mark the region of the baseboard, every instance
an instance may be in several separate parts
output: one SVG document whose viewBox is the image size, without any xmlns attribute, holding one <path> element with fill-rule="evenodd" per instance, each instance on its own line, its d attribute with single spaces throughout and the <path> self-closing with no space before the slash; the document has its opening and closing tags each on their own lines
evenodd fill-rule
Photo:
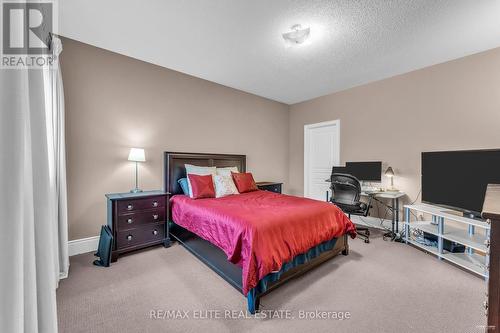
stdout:
<svg viewBox="0 0 500 333">
<path fill-rule="evenodd" d="M 80 239 L 72 240 L 68 242 L 68 250 L 69 256 L 72 256 L 84 253 L 93 252 L 95 252 L 97 249 L 99 241 L 99 236 L 93 236 L 95 237 L 91 237 Z"/>
</svg>

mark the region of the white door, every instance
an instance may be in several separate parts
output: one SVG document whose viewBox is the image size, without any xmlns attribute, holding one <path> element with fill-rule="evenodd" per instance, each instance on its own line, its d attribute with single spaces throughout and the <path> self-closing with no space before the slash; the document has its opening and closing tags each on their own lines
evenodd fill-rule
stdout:
<svg viewBox="0 0 500 333">
<path fill-rule="evenodd" d="M 339 165 L 340 161 L 340 121 L 336 120 L 321 123 L 305 125 L 304 130 L 304 196 L 313 199 L 326 201 L 326 191 L 329 189 L 330 185 L 326 180 L 330 178 L 333 165 Z"/>
</svg>

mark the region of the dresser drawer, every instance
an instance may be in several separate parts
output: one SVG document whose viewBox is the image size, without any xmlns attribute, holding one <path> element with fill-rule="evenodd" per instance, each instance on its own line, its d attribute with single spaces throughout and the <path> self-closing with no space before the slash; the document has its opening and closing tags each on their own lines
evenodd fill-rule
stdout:
<svg viewBox="0 0 500 333">
<path fill-rule="evenodd" d="M 144 210 L 148 209 L 164 207 L 165 205 L 165 196 L 155 196 L 157 197 L 152 197 L 140 199 L 119 200 L 118 204 L 118 214 L 125 214 L 139 210 Z"/>
<path fill-rule="evenodd" d="M 163 206 L 163 208 L 144 211 L 137 211 L 130 213 L 118 216 L 118 229 L 123 230 L 135 228 L 139 225 L 151 223 L 157 223 L 165 221 L 165 210 Z"/>
<path fill-rule="evenodd" d="M 156 241 L 162 241 L 164 238 L 164 223 L 154 224 L 144 225 L 137 228 L 117 232 L 117 248 L 120 249 L 134 246 L 149 243 Z"/>
</svg>

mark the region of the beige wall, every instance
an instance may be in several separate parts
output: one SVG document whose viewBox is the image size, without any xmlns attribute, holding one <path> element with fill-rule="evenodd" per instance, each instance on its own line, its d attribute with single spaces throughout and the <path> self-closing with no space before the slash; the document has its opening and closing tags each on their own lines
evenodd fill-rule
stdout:
<svg viewBox="0 0 500 333">
<path fill-rule="evenodd" d="M 407 200 L 415 198 L 420 188 L 420 152 L 425 151 L 486 148 L 500 148 L 500 48 L 369 84 L 290 106 L 289 154 L 290 158 L 288 191 L 293 194 L 303 195 L 303 155 L 303 126 L 307 124 L 337 119 L 341 120 L 341 161 L 383 160 L 385 168 L 390 164 L 396 171 L 395 186 L 409 193 Z"/>
<path fill-rule="evenodd" d="M 67 166 L 69 218 L 69 240 L 98 235 L 100 226 L 106 222 L 105 193 L 127 191 L 133 187 L 134 165 L 126 160 L 130 147 L 145 147 L 147 162 L 140 165 L 140 186 L 144 189 L 162 189 L 162 151 L 179 151 L 247 154 L 247 168 L 253 172 L 257 180 L 287 181 L 288 171 L 288 106 L 233 89 L 113 53 L 68 39 L 63 39 L 64 50 L 61 56 L 66 105 Z"/>
</svg>

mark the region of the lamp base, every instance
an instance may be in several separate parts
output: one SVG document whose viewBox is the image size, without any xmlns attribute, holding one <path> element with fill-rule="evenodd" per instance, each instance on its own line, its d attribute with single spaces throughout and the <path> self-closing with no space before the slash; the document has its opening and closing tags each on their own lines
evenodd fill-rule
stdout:
<svg viewBox="0 0 500 333">
<path fill-rule="evenodd" d="M 132 193 L 138 193 L 143 192 L 143 190 L 138 188 L 135 188 L 129 191 Z"/>
<path fill-rule="evenodd" d="M 389 187 L 391 188 L 387 188 L 386 187 L 385 192 L 399 192 L 399 190 L 393 187 Z"/>
</svg>

